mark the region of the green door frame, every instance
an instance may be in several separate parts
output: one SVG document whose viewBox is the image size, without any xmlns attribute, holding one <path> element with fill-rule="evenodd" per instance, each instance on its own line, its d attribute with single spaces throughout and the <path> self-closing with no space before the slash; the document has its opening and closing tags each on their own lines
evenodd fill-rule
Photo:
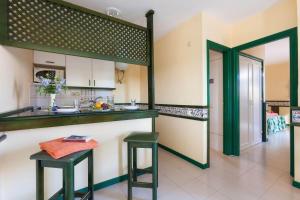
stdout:
<svg viewBox="0 0 300 200">
<path fill-rule="evenodd" d="M 223 135 L 224 133 L 223 142 L 223 153 L 227 155 L 232 155 L 233 151 L 232 145 L 233 141 L 233 129 L 232 122 L 233 118 L 232 108 L 233 92 L 231 88 L 232 84 L 233 77 L 233 73 L 231 65 L 231 48 L 222 45 L 211 41 L 207 40 L 207 98 L 208 112 L 208 116 L 210 116 L 210 80 L 209 82 L 210 76 L 210 58 L 209 51 L 212 50 L 219 52 L 223 54 L 223 104 Z M 208 167 L 210 164 L 210 126 L 209 128 L 210 121 L 210 117 L 208 117 L 207 134 L 207 153 Z"/>
<path fill-rule="evenodd" d="M 233 69 L 233 130 L 233 141 L 232 145 L 233 151 L 233 155 L 240 156 L 240 146 L 239 109 L 239 52 L 244 50 L 275 41 L 286 38 L 289 38 L 290 42 L 290 106 L 292 107 L 298 105 L 298 42 L 297 27 L 291 29 L 268 36 L 245 44 L 236 47 L 232 49 Z M 291 127 L 290 132 L 290 172 L 291 176 L 294 176 L 294 129 L 295 128 Z"/>
</svg>

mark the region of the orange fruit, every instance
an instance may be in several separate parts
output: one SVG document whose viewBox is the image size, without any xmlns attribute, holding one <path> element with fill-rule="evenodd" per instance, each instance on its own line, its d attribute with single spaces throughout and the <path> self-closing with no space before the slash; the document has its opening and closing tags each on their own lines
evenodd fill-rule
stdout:
<svg viewBox="0 0 300 200">
<path fill-rule="evenodd" d="M 96 110 L 97 109 L 101 109 L 102 103 L 101 102 L 97 102 L 95 105 Z"/>
</svg>

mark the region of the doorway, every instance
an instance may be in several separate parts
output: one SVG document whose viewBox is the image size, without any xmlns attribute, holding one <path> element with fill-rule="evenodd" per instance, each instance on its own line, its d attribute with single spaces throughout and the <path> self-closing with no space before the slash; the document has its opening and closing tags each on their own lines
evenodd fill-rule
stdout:
<svg viewBox="0 0 300 200">
<path fill-rule="evenodd" d="M 240 135 L 241 137 L 240 130 L 240 84 L 239 82 L 240 72 L 239 53 L 247 49 L 255 47 L 286 38 L 289 40 L 289 58 L 290 86 L 289 90 L 290 96 L 290 106 L 297 106 L 298 100 L 298 57 L 297 53 L 298 49 L 297 44 L 297 28 L 293 28 L 261 39 L 236 47 L 232 49 L 233 61 L 233 71 L 234 75 L 233 82 L 233 90 L 234 88 L 233 97 L 233 114 L 234 112 L 233 121 L 233 144 L 232 142 L 233 150 L 233 155 L 240 156 Z M 290 126 L 290 173 L 293 177 L 294 173 L 294 128 Z"/>
<path fill-rule="evenodd" d="M 227 155 L 231 155 L 232 150 L 232 143 L 225 140 L 232 140 L 232 89 L 229 87 L 232 83 L 232 68 L 230 64 L 231 62 L 231 50 L 230 48 L 208 40 L 207 43 L 207 91 L 208 113 L 207 143 L 207 160 L 208 168 L 210 165 L 210 156 L 211 144 L 210 146 L 211 139 L 213 139 L 212 143 L 213 147 L 217 148 Z M 215 65 L 213 70 L 214 76 L 217 74 L 218 83 L 217 87 L 213 86 L 218 89 L 218 92 L 214 92 L 218 96 L 217 98 L 221 97 L 224 100 L 220 101 L 215 101 L 213 108 L 213 113 L 211 113 L 211 90 L 210 85 L 216 80 L 211 80 L 210 76 L 211 70 L 210 64 L 211 58 L 211 53 L 215 54 L 217 58 L 212 65 Z M 220 120 L 223 122 L 211 122 L 214 123 L 218 123 L 217 133 L 214 135 L 214 139 L 210 137 L 210 131 L 211 115 L 212 114 L 214 119 Z M 217 105 L 218 109 L 214 109 Z M 216 132 L 216 128 L 212 130 Z"/>
<path fill-rule="evenodd" d="M 210 73 L 209 83 L 210 91 L 210 125 L 209 123 L 210 131 L 210 143 L 211 151 L 218 152 L 223 152 L 223 56 L 222 52 L 215 51 L 210 49 L 209 53 L 210 61 L 209 59 Z"/>
</svg>

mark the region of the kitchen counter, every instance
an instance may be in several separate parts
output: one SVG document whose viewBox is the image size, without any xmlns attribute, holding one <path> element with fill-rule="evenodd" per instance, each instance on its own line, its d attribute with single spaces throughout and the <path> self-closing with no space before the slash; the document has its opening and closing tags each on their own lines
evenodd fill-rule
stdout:
<svg viewBox="0 0 300 200">
<path fill-rule="evenodd" d="M 88 109 L 73 113 L 61 113 L 51 112 L 44 110 L 36 110 L 31 107 L 27 107 L 18 111 L 14 111 L 0 114 L 0 132 L 29 129 L 50 127 L 70 125 L 84 124 L 104 122 L 126 120 L 135 119 L 150 118 L 154 118 L 158 116 L 158 110 L 145 109 L 131 110 L 121 110 L 121 109 L 106 111 L 93 111 Z"/>
<path fill-rule="evenodd" d="M 78 135 L 87 136 L 92 138 L 99 142 L 99 146 L 94 151 L 94 178 L 95 188 L 101 188 L 108 183 L 113 183 L 117 180 L 123 180 L 127 173 L 127 144 L 122 140 L 133 132 L 152 132 L 154 129 L 154 118 L 158 115 L 156 110 L 137 110 L 133 111 L 115 110 L 117 111 L 101 112 L 82 111 L 81 113 L 65 114 L 58 114 L 39 111 L 30 112 L 26 111 L 16 115 L 12 113 L 8 116 L 0 118 L 0 129 L 7 135 L 7 139 L 0 143 L 1 171 L 1 180 L 11 180 L 2 182 L 0 187 L 3 195 L 0 199 L 24 199 L 28 200 L 35 199 L 35 162 L 29 159 L 32 154 L 40 151 L 39 143 L 59 138 L 67 137 L 71 135 Z M 45 170 L 45 182 L 47 186 L 45 193 L 45 199 L 49 199 L 55 192 L 61 189 L 61 186 L 57 183 L 61 183 L 62 178 L 61 170 L 53 169 L 49 170 Z M 86 180 L 87 166 L 87 162 L 83 162 L 76 166 L 76 174 L 75 189 L 78 190 L 85 188 L 87 184 Z M 147 168 L 151 166 L 151 149 L 139 149 L 137 157 L 139 169 Z M 20 188 L 17 192 L 13 192 L 16 188 Z"/>
</svg>

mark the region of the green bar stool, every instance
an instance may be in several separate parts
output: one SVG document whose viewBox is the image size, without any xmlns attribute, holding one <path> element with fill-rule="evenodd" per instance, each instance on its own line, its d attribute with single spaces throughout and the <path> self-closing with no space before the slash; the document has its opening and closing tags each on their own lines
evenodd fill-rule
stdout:
<svg viewBox="0 0 300 200">
<path fill-rule="evenodd" d="M 93 184 L 93 150 L 87 150 L 83 151 L 80 151 L 64 157 L 57 159 L 52 158 L 49 154 L 44 151 L 42 151 L 30 156 L 30 160 L 36 160 L 36 200 L 44 200 L 44 167 L 55 168 L 61 168 L 63 171 L 63 188 L 53 195 L 49 200 L 54 200 L 58 199 L 62 196 L 64 200 L 74 200 L 75 197 L 79 197 L 82 200 L 93 200 L 93 189 L 94 191 Z M 78 192 L 74 192 L 74 167 L 88 157 L 88 191 L 85 193 Z"/>
<path fill-rule="evenodd" d="M 128 146 L 128 200 L 132 200 L 132 187 L 152 188 L 153 200 L 157 200 L 158 175 L 158 133 L 154 132 L 134 132 L 124 139 L 124 142 L 127 142 Z M 152 148 L 152 167 L 148 169 L 137 169 L 137 148 Z M 137 181 L 137 175 L 141 173 L 152 173 L 152 183 L 140 182 Z"/>
</svg>

